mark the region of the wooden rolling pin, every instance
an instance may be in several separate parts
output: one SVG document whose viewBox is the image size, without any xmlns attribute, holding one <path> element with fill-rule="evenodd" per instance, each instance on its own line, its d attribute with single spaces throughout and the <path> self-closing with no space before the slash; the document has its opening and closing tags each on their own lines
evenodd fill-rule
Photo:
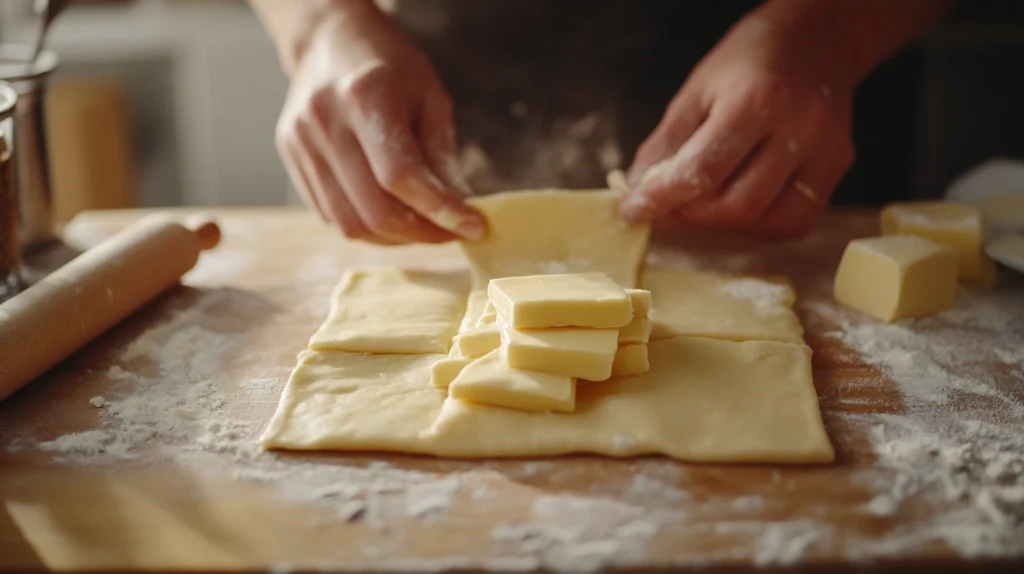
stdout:
<svg viewBox="0 0 1024 574">
<path fill-rule="evenodd" d="M 220 241 L 220 230 L 214 222 L 206 219 L 194 219 L 183 225 L 158 216 L 147 218 L 83 253 L 36 284 L 0 305 L 0 401 L 16 391 L 84 346 L 172 286 L 196 264 L 201 251 L 213 248 Z"/>
</svg>

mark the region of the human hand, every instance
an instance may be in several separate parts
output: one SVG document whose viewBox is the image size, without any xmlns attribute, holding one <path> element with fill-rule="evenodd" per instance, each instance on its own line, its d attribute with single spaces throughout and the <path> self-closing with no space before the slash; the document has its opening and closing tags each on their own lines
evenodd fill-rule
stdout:
<svg viewBox="0 0 1024 574">
<path fill-rule="evenodd" d="M 639 221 L 665 217 L 696 226 L 735 228 L 772 234 L 793 235 L 808 232 L 854 159 L 854 148 L 849 134 L 853 85 L 811 39 L 756 18 L 746 17 L 700 62 L 666 110 L 661 122 L 639 149 L 628 174 L 633 190 L 620 206 L 621 215 L 628 220 Z"/>
<path fill-rule="evenodd" d="M 426 58 L 404 37 L 387 16 L 368 4 L 349 2 L 348 8 L 331 13 L 315 29 L 294 71 L 286 101 L 277 126 L 276 143 L 291 178 L 302 198 L 326 220 L 337 224 L 347 237 L 383 244 L 436 243 L 459 238 L 480 238 L 486 233 L 483 218 L 462 201 L 471 194 L 454 169 L 455 141 L 451 100 Z"/>
</svg>

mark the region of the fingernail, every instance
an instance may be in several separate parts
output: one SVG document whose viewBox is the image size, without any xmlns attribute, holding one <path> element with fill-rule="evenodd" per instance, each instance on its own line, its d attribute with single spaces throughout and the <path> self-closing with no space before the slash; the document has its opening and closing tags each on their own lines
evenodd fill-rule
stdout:
<svg viewBox="0 0 1024 574">
<path fill-rule="evenodd" d="M 480 240 L 485 238 L 487 234 L 487 228 L 485 223 L 482 219 L 474 217 L 464 219 L 462 224 L 459 229 L 465 238 L 473 240 Z"/>
<path fill-rule="evenodd" d="M 443 207 L 430 214 L 429 219 L 441 228 L 468 239 L 482 239 L 486 234 L 486 228 L 482 220 L 477 216 L 469 216 L 456 210 L 445 207 Z"/>
<path fill-rule="evenodd" d="M 654 207 L 645 195 L 634 192 L 628 196 L 620 203 L 619 210 L 621 216 L 631 221 L 637 221 L 649 218 Z"/>
</svg>

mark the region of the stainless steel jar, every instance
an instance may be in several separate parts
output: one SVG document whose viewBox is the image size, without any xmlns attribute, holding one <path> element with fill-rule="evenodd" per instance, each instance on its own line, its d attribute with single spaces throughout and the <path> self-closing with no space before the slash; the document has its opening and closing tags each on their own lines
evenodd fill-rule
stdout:
<svg viewBox="0 0 1024 574">
<path fill-rule="evenodd" d="M 32 47 L 26 45 L 0 44 L 0 80 L 10 85 L 17 93 L 14 120 L 15 126 L 16 167 L 14 176 L 17 189 L 19 220 L 19 240 L 23 254 L 50 244 L 57 238 L 54 227 L 48 153 L 46 135 L 45 99 L 47 82 L 58 65 L 58 57 L 54 51 L 43 50 L 34 62 L 30 62 Z"/>
<path fill-rule="evenodd" d="M 14 134 L 15 110 L 18 98 L 16 92 L 10 85 L 0 82 L 0 302 L 12 297 L 22 288 L 19 231 L 18 195 L 14 175 L 15 147 Z"/>
</svg>

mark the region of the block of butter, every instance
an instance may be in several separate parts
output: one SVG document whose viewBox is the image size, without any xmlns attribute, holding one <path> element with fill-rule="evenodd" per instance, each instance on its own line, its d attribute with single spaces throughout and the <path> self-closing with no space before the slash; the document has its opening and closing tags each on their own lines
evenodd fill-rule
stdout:
<svg viewBox="0 0 1024 574">
<path fill-rule="evenodd" d="M 620 345 L 613 360 L 612 371 L 613 376 L 636 375 L 646 373 L 649 369 L 649 363 L 648 346 L 645 344 L 627 344 L 625 345 Z"/>
<path fill-rule="evenodd" d="M 619 338 L 618 342 L 620 345 L 631 344 L 645 344 L 649 342 L 651 334 L 653 330 L 653 321 L 647 318 L 639 318 L 633 320 L 619 331 Z"/>
<path fill-rule="evenodd" d="M 956 253 L 948 247 L 914 235 L 888 235 L 853 240 L 846 247 L 836 274 L 834 284 L 834 295 L 837 301 L 886 322 L 912 317 L 931 315 L 953 306 L 957 289 L 958 261 Z"/>
<path fill-rule="evenodd" d="M 604 273 L 580 273 L 513 277 L 494 279 L 489 282 L 488 293 L 493 307 L 509 326 L 518 329 L 542 329 L 558 327 L 621 328 L 634 319 L 631 298 L 622 287 Z"/>
<path fill-rule="evenodd" d="M 462 355 L 459 351 L 457 347 L 453 346 L 449 352 L 448 356 L 435 362 L 431 367 L 431 382 L 435 387 L 442 388 L 447 388 L 450 384 L 461 372 L 464 368 L 474 361 L 473 358 Z"/>
<path fill-rule="evenodd" d="M 570 377 L 512 369 L 502 360 L 500 351 L 494 350 L 466 366 L 451 383 L 448 388 L 449 397 L 463 401 L 537 412 L 551 411 L 560 412 L 571 412 L 575 409 L 576 382 Z"/>
<path fill-rule="evenodd" d="M 644 289 L 625 289 L 630 298 L 633 311 L 633 319 L 639 319 L 648 318 L 653 307 L 653 301 L 651 291 Z"/>
<path fill-rule="evenodd" d="M 959 277 L 962 282 L 973 285 L 988 286 L 995 281 L 997 274 L 995 263 L 984 252 L 985 226 L 982 213 L 975 206 L 939 201 L 889 203 L 881 212 L 881 227 L 883 235 L 916 235 L 951 248 L 957 253 L 959 260 Z"/>
<path fill-rule="evenodd" d="M 539 330 L 519 330 L 503 323 L 503 317 L 499 315 L 498 323 L 501 331 L 501 350 L 509 368 L 533 371 L 598 381 L 610 378 L 615 355 L 617 350 L 619 333 L 617 329 L 571 328 L 558 328 Z"/>
<path fill-rule="evenodd" d="M 472 328 L 465 332 L 458 335 L 455 342 L 458 349 L 461 354 L 467 357 L 480 357 L 499 347 L 501 343 L 501 336 L 496 322 L 490 322 Z"/>
</svg>

